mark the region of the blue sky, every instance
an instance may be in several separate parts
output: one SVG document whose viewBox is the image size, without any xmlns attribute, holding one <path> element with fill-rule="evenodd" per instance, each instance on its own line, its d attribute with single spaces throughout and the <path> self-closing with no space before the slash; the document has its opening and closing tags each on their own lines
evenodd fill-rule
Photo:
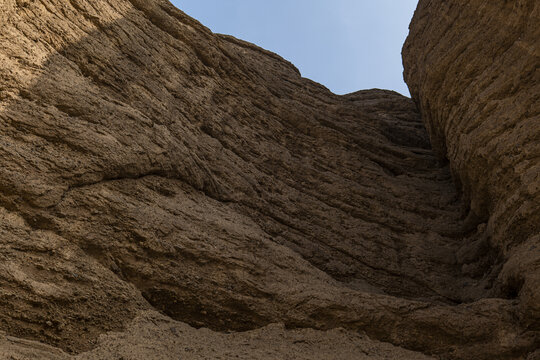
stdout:
<svg viewBox="0 0 540 360">
<path fill-rule="evenodd" d="M 408 27 L 418 0 L 172 0 L 173 4 L 208 27 L 214 32 L 229 34 L 256 44 L 277 53 L 296 65 L 304 76 L 324 85 L 337 94 L 343 94 L 363 89 L 376 88 L 391 89 L 408 96 L 408 90 L 403 80 L 402 71 L 401 48 L 408 33 Z"/>
</svg>

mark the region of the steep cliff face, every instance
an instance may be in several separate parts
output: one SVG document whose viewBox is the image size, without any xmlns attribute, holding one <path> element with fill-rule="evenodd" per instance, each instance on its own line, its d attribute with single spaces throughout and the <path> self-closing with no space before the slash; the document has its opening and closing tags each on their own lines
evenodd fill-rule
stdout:
<svg viewBox="0 0 540 360">
<path fill-rule="evenodd" d="M 523 204 L 502 226 L 495 216 L 504 208 L 472 206 L 471 216 L 465 216 L 471 200 L 485 196 L 462 172 L 460 162 L 449 157 L 452 170 L 431 149 L 428 135 L 413 101 L 390 91 L 368 90 L 340 97 L 301 76 L 294 66 L 274 54 L 231 37 L 214 34 L 163 0 L 45 0 L 41 1 L 9 0 L 0 3 L 0 257 L 0 330 L 7 332 L 0 346 L 22 354 L 33 352 L 53 358 L 66 358 L 77 352 L 81 358 L 134 357 L 154 352 L 174 356 L 208 356 L 214 351 L 248 357 L 253 352 L 272 359 L 271 350 L 330 339 L 333 346 L 319 351 L 297 348 L 308 359 L 329 353 L 357 359 L 356 348 L 368 357 L 423 358 L 405 349 L 452 358 L 513 358 L 531 353 L 538 344 L 538 329 L 534 324 L 535 308 L 534 236 L 535 202 L 522 197 L 512 204 Z M 410 83 L 440 154 L 445 154 L 438 131 L 451 121 L 431 114 L 412 78 Z M 437 10 L 421 3 L 411 32 L 423 42 L 423 12 Z M 186 342 L 217 344 L 215 349 L 190 347 Z M 430 83 L 429 75 L 415 70 L 420 85 Z M 462 182 L 464 197 L 455 189 L 451 173 Z M 518 301 L 513 296 L 521 279 L 526 279 Z M 248 347 L 225 345 L 256 339 Z M 505 250 L 494 245 L 495 240 L 513 245 Z M 527 147 L 532 155 L 539 143 L 530 140 Z M 525 187 L 538 195 L 533 178 Z M 503 236 L 523 236 L 523 240 L 507 241 Z M 423 48 L 409 52 L 421 58 Z M 288 330 L 269 324 L 283 323 Z M 519 269 L 528 273 L 516 279 Z M 516 253 L 527 250 L 527 258 Z"/>
<path fill-rule="evenodd" d="M 458 1 L 421 1 L 411 26 L 411 32 L 404 49 L 405 76 L 414 99 L 418 104 L 434 145 L 440 155 L 447 158 L 469 211 L 469 215 L 483 230 L 487 246 L 497 252 L 499 295 L 519 299 L 522 322 L 535 329 L 540 329 L 540 53 L 540 2 L 533 0 L 505 1 L 488 1 L 474 0 L 464 4 Z"/>
</svg>

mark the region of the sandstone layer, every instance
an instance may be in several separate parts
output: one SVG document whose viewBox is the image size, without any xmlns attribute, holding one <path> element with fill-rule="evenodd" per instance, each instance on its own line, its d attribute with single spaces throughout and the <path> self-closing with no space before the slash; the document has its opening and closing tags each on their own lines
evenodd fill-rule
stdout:
<svg viewBox="0 0 540 360">
<path fill-rule="evenodd" d="M 324 360 L 332 359 L 355 360 L 389 360 L 393 359 L 412 360 L 428 360 L 434 358 L 395 347 L 389 344 L 374 341 L 365 336 L 342 329 L 323 331 L 308 329 L 286 330 L 282 324 L 274 324 L 251 331 L 225 334 L 212 331 L 208 329 L 195 329 L 184 323 L 177 322 L 156 312 L 146 312 L 139 315 L 128 327 L 124 333 L 111 333 L 101 337 L 95 349 L 76 356 L 70 355 L 58 349 L 31 341 L 5 336 L 0 338 L 0 355 L 13 360 L 39 359 L 44 360 L 99 360 L 122 359 L 193 359 L 197 360 L 210 359 L 275 359 Z"/>
<path fill-rule="evenodd" d="M 214 34 L 164 0 L 6 0 L 0 3 L 0 262 L 0 330 L 6 333 L 0 344 L 23 358 L 144 358 L 233 356 L 275 358 L 291 347 L 297 358 L 424 358 L 423 354 L 456 359 L 525 358 L 538 347 L 538 223 L 538 145 L 537 72 L 532 71 L 538 36 L 533 23 L 539 7 L 521 8 L 515 20 L 501 15 L 510 5 L 484 5 L 484 9 L 499 6 L 501 23 L 469 24 L 473 8 L 452 2 L 421 2 L 405 50 L 406 74 L 430 136 L 413 101 L 391 91 L 371 90 L 340 96 L 301 76 L 295 67 L 278 56 L 236 38 Z M 517 48 L 515 75 L 526 85 L 521 96 L 510 93 L 492 108 L 502 113 L 518 107 L 527 132 L 497 134 L 488 106 L 465 108 L 473 103 L 457 73 L 442 91 L 434 91 L 438 78 L 429 71 L 445 74 L 453 63 L 431 51 L 450 52 L 455 40 L 437 40 L 437 28 L 452 20 L 450 10 L 457 20 L 448 25 L 458 36 L 470 26 L 505 33 L 502 25 L 521 23 L 526 41 Z M 485 148 L 483 133 L 459 142 L 464 113 L 480 127 L 486 126 L 498 144 Z M 487 62 L 473 74 L 487 81 L 497 62 Z M 519 159 L 501 156 L 513 145 L 520 146 Z M 480 57 L 481 39 L 472 39 L 473 56 Z M 439 113 L 438 103 L 448 103 L 453 112 Z M 472 157 L 475 148 L 486 152 L 482 161 Z M 446 100 L 447 92 L 464 97 L 459 101 Z M 508 172 L 511 166 L 521 166 L 522 172 Z"/>
<path fill-rule="evenodd" d="M 414 99 L 420 108 L 434 147 L 440 156 L 448 159 L 470 220 L 481 230 L 483 246 L 497 256 L 492 266 L 497 272 L 498 296 L 519 299 L 521 321 L 530 329 L 540 330 L 540 47 L 540 2 L 533 0 L 505 1 L 473 0 L 464 5 L 458 1 L 421 1 L 411 25 L 411 32 L 404 48 L 405 77 Z"/>
</svg>

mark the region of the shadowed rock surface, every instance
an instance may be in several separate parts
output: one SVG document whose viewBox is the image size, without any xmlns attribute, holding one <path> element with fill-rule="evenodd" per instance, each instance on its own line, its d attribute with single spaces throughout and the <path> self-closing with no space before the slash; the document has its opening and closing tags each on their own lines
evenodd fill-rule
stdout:
<svg viewBox="0 0 540 360">
<path fill-rule="evenodd" d="M 411 25 L 411 32 L 404 48 L 405 77 L 426 124 L 434 147 L 440 155 L 448 159 L 468 213 L 468 218 L 483 229 L 482 240 L 485 251 L 497 255 L 490 269 L 497 274 L 493 295 L 519 299 L 521 322 L 529 329 L 540 330 L 540 46 L 540 2 L 532 0 L 506 1 L 485 1 L 475 0 L 461 6 L 458 1 L 421 1 Z M 468 255 L 464 254 L 457 259 L 469 264 Z M 469 273 L 470 269 L 468 264 L 462 272 Z"/>
<path fill-rule="evenodd" d="M 428 360 L 434 358 L 369 339 L 364 335 L 340 329 L 321 331 L 309 329 L 286 330 L 282 324 L 274 324 L 251 331 L 225 334 L 206 329 L 195 329 L 184 323 L 177 322 L 155 312 L 145 312 L 138 316 L 123 333 L 111 333 L 101 337 L 95 349 L 76 356 L 71 356 L 60 350 L 39 343 L 6 336 L 0 336 L 0 356 L 18 360 L 32 358 L 48 360 L 96 360 L 119 359 L 277 359 L 325 360 L 329 359 L 362 360 L 388 360 L 392 359 L 415 360 Z"/>
<path fill-rule="evenodd" d="M 184 355 L 188 358 L 240 357 L 279 358 L 294 348 L 293 358 L 424 358 L 422 354 L 459 359 L 524 358 L 538 347 L 539 188 L 538 61 L 538 6 L 522 0 L 521 8 L 499 2 L 420 2 L 404 52 L 407 79 L 428 129 L 427 133 L 414 102 L 392 91 L 370 90 L 339 96 L 301 76 L 294 66 L 274 54 L 235 38 L 214 34 L 164 0 L 118 0 L 4 0 L 0 5 L 0 267 L 0 329 L 6 333 L 0 348 L 24 358 L 167 358 Z M 502 86 L 487 93 L 485 104 L 476 98 L 480 84 L 468 90 L 468 81 L 484 84 L 495 79 L 497 62 L 485 60 L 482 46 L 497 60 L 499 43 L 472 37 L 463 63 L 450 61 L 462 35 L 473 28 L 494 38 L 508 36 L 504 26 L 522 28 L 524 42 L 517 46 L 510 70 L 502 65 L 521 97 Z M 499 13 L 476 25 L 471 19 L 485 7 Z M 499 111 L 517 125 L 495 130 L 502 122 L 487 111 Z M 460 123 L 467 125 L 481 130 L 466 141 Z M 466 75 L 467 60 L 479 62 L 473 75 Z M 448 85 L 436 77 L 452 72 Z M 516 158 L 502 156 L 515 147 Z M 487 137 L 497 143 L 486 148 Z"/>
</svg>

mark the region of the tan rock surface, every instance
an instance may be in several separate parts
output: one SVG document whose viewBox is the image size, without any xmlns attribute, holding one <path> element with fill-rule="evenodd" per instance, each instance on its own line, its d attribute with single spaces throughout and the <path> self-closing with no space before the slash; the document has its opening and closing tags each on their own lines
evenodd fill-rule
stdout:
<svg viewBox="0 0 540 360">
<path fill-rule="evenodd" d="M 183 354 L 185 342 L 217 344 L 198 350 L 197 356 L 212 358 L 212 351 L 263 358 L 268 350 L 284 355 L 283 347 L 299 349 L 292 359 L 335 352 L 346 358 L 355 354 L 393 358 L 422 358 L 399 347 L 448 358 L 471 359 L 518 358 L 532 352 L 539 343 L 538 329 L 524 323 L 524 300 L 536 296 L 509 298 L 502 279 L 500 253 L 492 244 L 494 226 L 464 215 L 470 200 L 456 192 L 449 167 L 431 150 L 426 132 L 413 101 L 390 91 L 368 90 L 340 97 L 301 76 L 295 67 L 278 56 L 237 39 L 214 34 L 164 0 L 116 0 L 6 0 L 0 3 L 0 230 L 0 329 L 13 339 L 22 338 L 48 344 L 25 343 L 18 349 L 52 354 L 130 358 L 129 351 L 146 351 L 149 358 Z M 504 272 L 528 271 L 538 264 L 528 248 L 514 248 L 527 253 L 526 261 L 508 256 Z M 178 349 L 173 327 L 185 329 L 187 336 Z M 534 217 L 534 202 L 524 202 L 523 216 Z M 318 345 L 293 346 L 296 340 Z M 530 235 L 538 223 L 527 222 Z M 518 231 L 510 225 L 496 231 Z M 276 329 L 277 322 L 292 330 Z"/>
<path fill-rule="evenodd" d="M 335 329 L 327 331 L 319 331 L 311 329 L 285 330 L 282 324 L 273 324 L 256 330 L 238 333 L 219 333 L 206 329 L 195 329 L 186 324 L 177 322 L 155 312 L 147 312 L 138 316 L 123 333 L 112 333 L 102 336 L 95 350 L 75 356 L 71 356 L 60 350 L 30 341 L 8 337 L 0 338 L 0 356 L 9 356 L 13 359 L 22 360 L 34 358 L 56 360 L 99 360 L 122 359 L 129 360 L 146 359 L 279 359 L 326 360 L 330 359 L 379 360 L 392 359 L 415 360 L 434 359 L 424 355 L 401 349 L 388 344 L 376 342 L 360 334 L 342 329 Z"/>
<path fill-rule="evenodd" d="M 448 159 L 471 219 L 484 229 L 485 249 L 497 255 L 491 266 L 497 273 L 495 296 L 520 299 L 520 321 L 530 329 L 540 330 L 540 28 L 540 3 L 535 0 L 501 1 L 473 0 L 464 5 L 457 1 L 421 1 L 411 25 L 411 32 L 404 49 L 405 76 L 414 99 L 418 104 L 435 148 Z M 469 272 L 469 267 L 463 267 L 463 273 Z"/>
</svg>

